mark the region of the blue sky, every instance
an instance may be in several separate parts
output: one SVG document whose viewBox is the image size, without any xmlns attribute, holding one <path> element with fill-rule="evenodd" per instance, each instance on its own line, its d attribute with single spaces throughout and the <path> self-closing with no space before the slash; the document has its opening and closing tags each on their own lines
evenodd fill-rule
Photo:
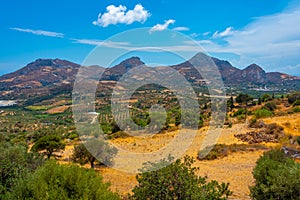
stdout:
<svg viewBox="0 0 300 200">
<path fill-rule="evenodd" d="M 194 40 L 210 55 L 229 61 L 238 68 L 243 68 L 252 63 L 260 64 L 266 71 L 279 71 L 300 76 L 300 4 L 295 0 L 258 0 L 246 1 L 234 0 L 222 1 L 218 0 L 204 1 L 199 0 L 189 1 L 162 0 L 150 1 L 145 0 L 117 1 L 93 0 L 85 1 L 33 0 L 19 1 L 13 0 L 2 2 L 0 8 L 0 27 L 1 39 L 0 62 L 0 74 L 11 72 L 39 58 L 57 58 L 66 59 L 78 63 L 82 63 L 88 54 L 94 49 L 96 45 L 119 33 L 137 28 L 149 27 L 151 34 L 168 29 L 179 31 Z M 133 41 L 119 41 L 113 48 L 118 48 L 127 45 Z M 147 62 L 151 62 L 150 58 L 144 53 L 140 56 Z M 170 64 L 178 60 L 169 60 Z"/>
</svg>

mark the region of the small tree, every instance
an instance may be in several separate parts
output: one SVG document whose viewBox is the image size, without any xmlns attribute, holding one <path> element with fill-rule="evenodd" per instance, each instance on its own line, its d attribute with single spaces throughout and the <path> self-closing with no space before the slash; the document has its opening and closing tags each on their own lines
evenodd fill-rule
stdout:
<svg viewBox="0 0 300 200">
<path fill-rule="evenodd" d="M 234 101 L 232 96 L 228 99 L 227 103 L 227 107 L 230 108 L 231 111 L 235 106 L 234 105 Z"/>
<path fill-rule="evenodd" d="M 105 163 L 107 165 L 111 164 L 114 156 L 117 152 L 117 149 L 114 147 L 110 147 L 108 143 L 103 140 L 99 140 L 92 139 L 88 140 L 84 143 L 82 143 L 75 147 L 73 152 L 72 159 L 73 161 L 81 164 L 82 165 L 88 163 L 89 163 L 91 168 L 94 168 L 94 165 L 97 160 L 96 158 L 102 158 L 101 163 Z"/>
<path fill-rule="evenodd" d="M 171 159 L 168 160 L 164 159 L 157 163 L 149 163 L 142 169 L 142 173 L 138 174 L 137 177 L 138 185 L 132 190 L 133 194 L 129 198 L 138 200 L 147 199 L 151 200 L 162 199 L 168 200 L 175 199 L 192 199 L 199 200 L 210 199 L 214 199 L 218 200 L 227 199 L 231 192 L 228 188 L 229 184 L 224 183 L 220 184 L 216 181 L 207 182 L 207 177 L 200 177 L 195 174 L 198 168 L 192 167 L 194 160 L 190 157 L 186 156 L 183 161 L 179 160 L 179 159 L 174 162 L 170 164 Z M 160 168 L 161 166 L 165 166 L 166 167 Z M 161 169 L 156 170 L 157 168 Z"/>
<path fill-rule="evenodd" d="M 36 152 L 45 150 L 45 154 L 49 160 L 53 153 L 64 149 L 65 147 L 65 143 L 63 142 L 61 137 L 57 135 L 46 135 L 42 137 L 33 145 L 31 150 Z"/>
<path fill-rule="evenodd" d="M 258 105 L 261 105 L 261 98 L 259 96 L 258 101 Z"/>
</svg>

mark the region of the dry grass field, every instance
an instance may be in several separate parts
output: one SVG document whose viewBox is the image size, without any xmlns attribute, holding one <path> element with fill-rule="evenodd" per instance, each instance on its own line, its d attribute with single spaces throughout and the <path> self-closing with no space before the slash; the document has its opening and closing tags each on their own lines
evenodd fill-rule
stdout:
<svg viewBox="0 0 300 200">
<path fill-rule="evenodd" d="M 254 180 L 252 175 L 252 171 L 256 164 L 257 159 L 262 155 L 263 150 L 255 150 L 247 152 L 240 152 L 232 153 L 225 157 L 213 160 L 198 160 L 197 155 L 208 127 L 202 127 L 197 133 L 192 144 L 184 154 L 189 155 L 196 159 L 195 166 L 200 168 L 198 174 L 202 176 L 207 176 L 209 180 L 216 180 L 220 182 L 230 182 L 230 189 L 234 192 L 230 199 L 249 199 L 249 186 L 253 184 Z M 132 152 L 151 152 L 156 151 L 168 144 L 176 135 L 178 131 L 174 131 L 161 134 L 157 134 L 148 138 L 136 137 L 118 138 L 111 140 L 112 143 L 119 147 Z M 137 183 L 135 178 L 136 174 L 121 171 L 103 166 L 99 166 L 96 168 L 103 176 L 105 181 L 109 181 L 111 184 L 111 189 L 118 192 L 123 195 L 130 193 L 132 189 Z M 263 119 L 265 123 L 277 123 L 284 127 L 284 131 L 289 134 L 296 135 L 300 135 L 300 114 L 294 114 L 290 115 Z M 244 144 L 233 136 L 236 134 L 242 134 L 253 130 L 244 123 L 240 124 L 235 124 L 230 128 L 223 128 L 217 143 L 220 144 Z M 66 148 L 63 154 L 63 159 L 68 160 L 72 153 L 73 146 L 71 142 Z M 280 146 L 280 144 L 272 143 L 265 143 L 263 144 L 269 147 Z M 87 164 L 86 167 L 90 167 Z"/>
</svg>

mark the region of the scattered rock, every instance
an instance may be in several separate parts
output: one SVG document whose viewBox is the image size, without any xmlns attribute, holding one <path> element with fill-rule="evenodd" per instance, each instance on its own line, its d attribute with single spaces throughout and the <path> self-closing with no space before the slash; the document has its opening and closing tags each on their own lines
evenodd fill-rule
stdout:
<svg viewBox="0 0 300 200">
<path fill-rule="evenodd" d="M 280 126 L 275 123 L 271 123 L 273 124 L 263 124 L 262 129 L 249 132 L 248 132 L 245 134 L 235 134 L 234 136 L 244 142 L 248 142 L 249 144 L 267 142 L 272 142 L 276 143 L 279 142 L 280 139 L 285 136 L 285 133 L 283 131 L 283 127 Z M 260 127 L 262 125 L 261 123 Z"/>
</svg>

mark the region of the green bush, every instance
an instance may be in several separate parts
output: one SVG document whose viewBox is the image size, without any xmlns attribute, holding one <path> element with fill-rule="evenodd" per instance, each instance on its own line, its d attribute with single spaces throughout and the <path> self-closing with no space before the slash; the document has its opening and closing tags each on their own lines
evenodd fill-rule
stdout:
<svg viewBox="0 0 300 200">
<path fill-rule="evenodd" d="M 270 111 L 274 111 L 278 108 L 277 107 L 276 103 L 272 101 L 273 102 L 267 102 L 263 107 L 263 108 L 269 110 Z"/>
<path fill-rule="evenodd" d="M 254 112 L 254 116 L 258 119 L 259 118 L 269 117 L 273 115 L 273 114 L 274 113 L 269 110 L 262 108 L 263 109 L 259 109 Z"/>
<path fill-rule="evenodd" d="M 242 114 L 240 115 L 238 115 L 237 118 L 238 120 L 242 120 L 246 119 L 246 115 Z"/>
<path fill-rule="evenodd" d="M 79 137 L 77 133 L 73 133 L 69 135 L 68 138 L 69 139 L 73 140 Z"/>
<path fill-rule="evenodd" d="M 249 126 L 250 128 L 254 127 L 257 123 L 257 121 L 256 117 L 254 117 L 250 119 Z"/>
<path fill-rule="evenodd" d="M 6 192 L 10 191 L 13 186 L 15 186 L 17 179 L 26 175 L 26 174 L 31 172 L 44 163 L 43 157 L 37 154 L 28 152 L 24 146 L 18 145 L 13 145 L 6 143 L 0 143 L 0 182 L 0 200 Z"/>
<path fill-rule="evenodd" d="M 293 107 L 293 112 L 296 113 L 296 112 L 300 112 L 300 107 L 295 107 L 294 109 Z"/>
<path fill-rule="evenodd" d="M 247 104 L 247 102 L 254 100 L 252 99 L 254 98 L 247 94 L 239 94 L 236 98 L 236 102 L 239 103 L 243 103 Z"/>
<path fill-rule="evenodd" d="M 199 168 L 191 167 L 194 161 L 191 157 L 186 156 L 183 161 L 177 160 L 170 164 L 168 163 L 172 160 L 162 160 L 158 163 L 148 163 L 142 171 L 142 173 L 138 174 L 137 177 L 138 185 L 132 190 L 133 194 L 128 198 L 139 200 L 149 199 L 153 200 L 160 199 L 169 200 L 178 199 L 205 200 L 205 199 L 224 200 L 228 198 L 228 196 L 233 193 L 228 189 L 229 185 L 224 183 L 220 184 L 216 181 L 212 181 L 208 182 L 206 177 L 200 177 L 196 175 L 196 170 Z M 166 166 L 157 170 L 156 169 L 163 164 L 169 164 Z"/>
<path fill-rule="evenodd" d="M 234 111 L 233 117 L 236 117 L 241 115 L 245 116 L 246 114 L 250 114 L 248 110 L 244 108 L 239 108 L 235 113 Z"/>
<path fill-rule="evenodd" d="M 110 191 L 109 190 L 109 183 L 103 183 L 103 178 L 98 173 L 93 170 L 85 169 L 80 167 L 76 165 L 60 165 L 52 160 L 47 162 L 33 173 L 23 178 L 18 180 L 16 185 L 13 189 L 12 192 L 8 193 L 4 199 L 25 199 L 38 200 L 43 199 L 48 200 L 52 199 L 63 200 L 84 199 L 105 200 L 109 199 L 110 200 L 120 199 L 119 195 Z"/>
<path fill-rule="evenodd" d="M 296 101 L 299 100 L 300 100 L 300 93 L 298 92 L 299 93 L 294 93 L 290 95 L 289 94 L 288 101 L 291 105 L 292 104 Z"/>
<path fill-rule="evenodd" d="M 296 139 L 296 140 L 299 146 L 300 144 L 300 137 L 299 135 Z"/>
<path fill-rule="evenodd" d="M 266 102 L 272 100 L 272 96 L 269 94 L 263 94 L 261 98 L 262 103 L 263 102 Z"/>
<path fill-rule="evenodd" d="M 285 200 L 287 199 L 298 200 L 300 196 L 300 164 L 296 162 L 289 158 L 287 158 L 282 150 L 271 150 L 271 151 L 264 153 L 264 155 L 258 159 L 256 167 L 254 168 L 253 175 L 255 179 L 255 186 L 250 187 L 251 195 L 252 199 L 259 200 L 274 199 Z"/>
<path fill-rule="evenodd" d="M 300 99 L 299 99 L 297 100 L 293 103 L 294 108 L 296 106 L 300 106 Z"/>
</svg>

